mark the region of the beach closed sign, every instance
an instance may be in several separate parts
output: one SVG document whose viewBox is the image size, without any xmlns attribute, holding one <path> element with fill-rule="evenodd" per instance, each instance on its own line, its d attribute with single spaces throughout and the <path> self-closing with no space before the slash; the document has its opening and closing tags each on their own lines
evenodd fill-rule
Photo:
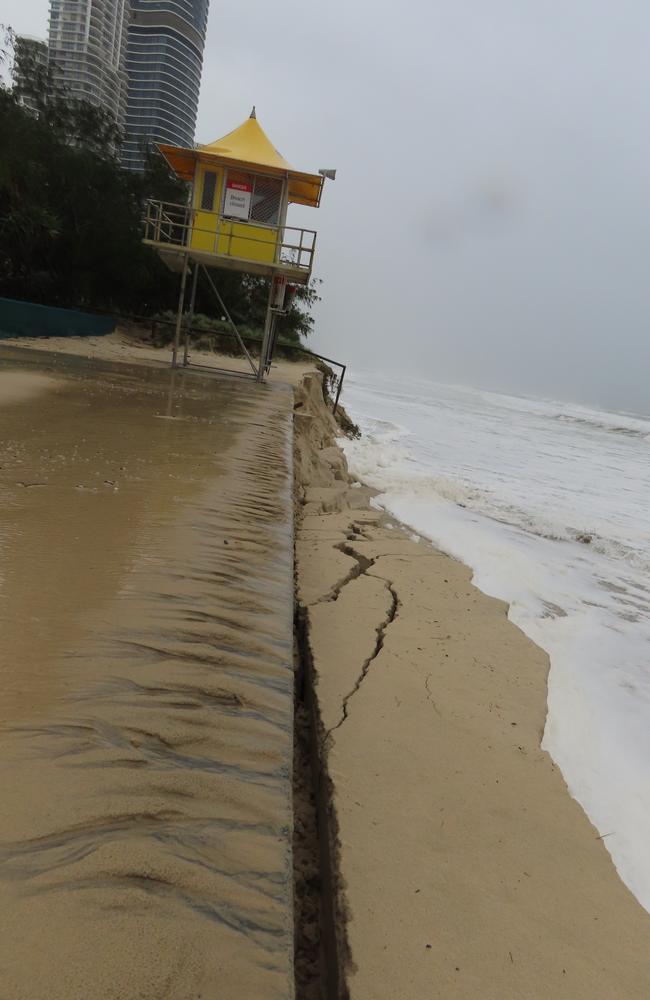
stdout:
<svg viewBox="0 0 650 1000">
<path fill-rule="evenodd" d="M 226 184 L 223 213 L 224 216 L 248 220 L 250 212 L 250 208 L 252 192 L 252 179 L 244 175 L 245 176 L 232 176 L 228 177 Z"/>
</svg>

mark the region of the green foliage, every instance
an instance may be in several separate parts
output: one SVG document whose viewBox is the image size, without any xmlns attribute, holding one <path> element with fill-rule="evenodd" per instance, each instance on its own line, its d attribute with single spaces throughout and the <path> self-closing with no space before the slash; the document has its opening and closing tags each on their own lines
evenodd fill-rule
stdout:
<svg viewBox="0 0 650 1000">
<path fill-rule="evenodd" d="M 142 215 L 148 197 L 184 204 L 188 188 L 172 175 L 160 155 L 150 154 L 143 173 L 123 170 L 117 157 L 122 136 L 111 116 L 90 104 L 73 99 L 55 85 L 50 68 L 26 48 L 21 51 L 13 88 L 0 84 L 0 295 L 48 304 L 147 317 L 176 306 L 178 282 L 152 250 L 142 244 Z M 267 279 L 233 272 L 219 272 L 218 287 L 237 324 L 257 337 L 263 324 L 268 292 Z M 282 320 L 281 338 L 296 344 L 313 329 L 309 309 L 318 298 L 315 287 L 299 290 L 289 315 Z M 0 39 L 0 71 L 12 65 L 15 40 L 9 28 Z M 213 314 L 219 310 L 207 285 L 202 285 L 197 298 L 197 311 Z M 21 105 L 19 97 L 29 98 L 31 110 Z"/>
<path fill-rule="evenodd" d="M 214 278 L 218 289 L 238 328 L 249 328 L 253 337 L 261 337 L 265 319 L 269 290 L 268 279 L 255 275 L 221 270 Z M 314 321 L 309 311 L 320 298 L 317 290 L 322 281 L 316 278 L 307 286 L 299 286 L 288 314 L 279 318 L 279 342 L 298 345 L 312 332 Z M 220 316 L 219 308 L 207 283 L 200 278 L 196 302 L 196 312 Z"/>
<path fill-rule="evenodd" d="M 192 322 L 192 333 L 189 341 L 194 348 L 234 356 L 241 352 L 228 321 L 214 318 L 200 313 L 195 313 Z M 172 342 L 175 330 L 176 314 L 172 309 L 156 315 L 154 342 L 155 346 L 166 346 Z M 300 348 L 300 344 L 291 334 L 287 335 L 280 330 L 276 345 L 275 356 L 286 357 L 293 361 L 307 356 Z M 242 322 L 236 324 L 240 335 L 253 354 L 258 355 L 263 332 L 262 326 L 254 327 Z"/>
</svg>

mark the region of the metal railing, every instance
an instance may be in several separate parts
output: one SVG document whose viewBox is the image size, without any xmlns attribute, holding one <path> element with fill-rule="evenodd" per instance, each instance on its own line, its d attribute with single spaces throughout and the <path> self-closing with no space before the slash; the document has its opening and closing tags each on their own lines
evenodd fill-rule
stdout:
<svg viewBox="0 0 650 1000">
<path fill-rule="evenodd" d="M 216 256 L 231 257 L 256 263 L 268 263 L 296 268 L 308 274 L 312 268 L 316 242 L 316 231 L 290 226 L 268 227 L 261 224 L 222 216 L 218 213 L 192 209 L 187 206 L 155 200 L 148 200 L 144 220 L 144 242 L 160 247 L 171 248 L 182 248 Z M 242 232 L 243 226 L 258 230 L 257 234 Z M 259 237 L 259 229 L 265 229 L 269 236 Z M 270 249 L 272 253 L 272 260 L 264 260 Z M 200 214 L 203 223 L 197 227 L 196 222 Z M 211 218 L 209 226 L 203 221 L 205 217 Z M 232 243 L 236 243 L 237 253 L 232 250 Z M 233 232 L 234 225 L 238 231 Z"/>
</svg>

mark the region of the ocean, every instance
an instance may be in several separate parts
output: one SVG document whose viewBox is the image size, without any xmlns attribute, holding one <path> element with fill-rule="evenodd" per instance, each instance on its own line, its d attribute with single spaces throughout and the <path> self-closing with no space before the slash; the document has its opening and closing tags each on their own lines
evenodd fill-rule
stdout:
<svg viewBox="0 0 650 1000">
<path fill-rule="evenodd" d="M 443 385 L 421 379 L 355 372 L 346 384 L 344 404 L 363 432 L 362 439 L 344 444 L 352 474 L 379 491 L 375 502 L 417 533 L 471 568 L 476 587 L 509 603 L 509 619 L 549 654 L 548 713 L 542 745 L 560 767 L 572 796 L 580 803 L 601 836 L 623 881 L 647 910 L 650 905 L 650 417 L 593 409 L 577 404 L 499 394 L 468 387 Z"/>
</svg>

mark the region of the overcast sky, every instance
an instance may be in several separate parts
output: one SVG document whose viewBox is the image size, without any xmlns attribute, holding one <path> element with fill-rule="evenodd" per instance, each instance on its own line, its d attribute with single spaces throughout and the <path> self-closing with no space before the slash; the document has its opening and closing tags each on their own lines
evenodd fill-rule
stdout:
<svg viewBox="0 0 650 1000">
<path fill-rule="evenodd" d="M 325 5 L 295 0 L 251 0 L 244 6 L 212 0 L 196 141 L 211 141 L 241 123 L 255 103 L 261 124 L 285 157 L 300 169 L 338 168 L 337 181 L 327 184 L 320 210 L 294 209 L 292 219 L 319 231 L 316 273 L 325 280 L 313 348 L 364 367 L 416 372 L 436 379 L 551 395 L 650 411 L 650 135 L 648 108 L 650 100 L 650 4 L 645 0 L 379 0 L 329 0 Z M 46 0 L 4 0 L 2 18 L 20 31 L 46 34 Z"/>
</svg>

